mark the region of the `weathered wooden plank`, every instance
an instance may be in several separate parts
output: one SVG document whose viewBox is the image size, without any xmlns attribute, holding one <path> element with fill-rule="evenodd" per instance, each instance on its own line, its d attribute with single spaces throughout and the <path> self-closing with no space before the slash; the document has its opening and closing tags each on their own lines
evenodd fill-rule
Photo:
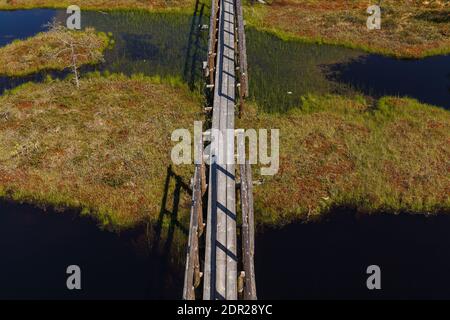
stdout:
<svg viewBox="0 0 450 320">
<path fill-rule="evenodd" d="M 235 72 L 235 46 L 234 3 L 230 1 L 224 1 L 225 19 L 225 31 L 228 35 L 224 53 L 228 63 L 226 71 L 228 79 L 228 83 L 226 105 L 227 112 L 226 125 L 226 133 L 227 135 L 226 144 L 227 166 L 226 164 L 227 176 L 227 201 L 226 205 L 228 213 L 227 218 L 227 290 L 226 300 L 237 300 L 237 264 L 236 231 L 235 180 L 235 167 L 233 163 L 234 149 L 235 90 L 236 85 Z"/>
<path fill-rule="evenodd" d="M 193 188 L 190 221 L 188 244 L 186 259 L 186 264 L 183 294 L 183 299 L 188 300 L 195 300 L 195 288 L 200 284 L 200 268 L 198 242 L 198 223 L 199 219 L 198 215 L 201 209 L 201 196 L 200 198 L 201 190 L 201 165 L 196 165 L 193 182 Z"/>
<path fill-rule="evenodd" d="M 207 300 L 212 300 L 216 299 L 217 265 L 217 243 L 218 217 L 217 200 L 219 184 L 217 165 L 219 164 L 215 163 L 220 156 L 219 150 L 211 149 L 210 157 L 211 161 L 209 177 L 208 199 L 207 220 L 207 226 L 205 256 L 205 266 L 204 285 L 203 298 Z M 214 97 L 213 104 L 212 127 L 212 139 L 217 138 L 215 130 L 220 130 L 220 114 L 221 114 L 219 94 L 222 91 L 219 85 L 220 77 L 215 75 Z M 216 64 L 214 68 L 217 74 L 221 64 L 220 53 L 221 33 L 217 32 L 217 55 Z M 212 24 L 219 24 L 220 30 L 220 19 L 214 18 Z M 219 0 L 217 3 L 219 14 L 221 2 Z"/>
<path fill-rule="evenodd" d="M 220 8 L 220 4 L 219 0 L 212 0 L 211 3 L 210 27 L 209 33 L 208 54 L 208 58 L 207 62 L 208 68 L 209 84 L 210 86 L 214 85 L 215 81 L 215 69 L 216 65 L 215 63 L 217 56 L 217 51 L 216 53 L 217 45 L 217 34 L 218 30 L 217 25 L 217 21 Z"/>
<path fill-rule="evenodd" d="M 243 246 L 243 260 L 245 276 L 244 297 L 245 300 L 257 300 L 254 261 L 254 219 L 253 196 L 252 168 L 247 160 L 245 164 L 241 164 L 241 195 L 243 222 L 242 228 Z"/>
<path fill-rule="evenodd" d="M 246 45 L 245 28 L 243 16 L 243 9 L 241 0 L 236 0 L 236 15 L 237 19 L 238 39 L 238 50 L 239 60 L 240 82 L 240 86 L 241 98 L 246 98 L 249 96 L 248 73 L 248 69 L 247 54 Z"/>
<path fill-rule="evenodd" d="M 220 140 L 218 153 L 219 158 L 217 177 L 218 184 L 217 193 L 217 226 L 216 273 L 216 299 L 226 299 L 227 289 L 227 235 L 227 222 L 226 201 L 227 203 L 226 184 L 227 179 L 226 172 L 226 135 L 224 135 L 224 129 L 226 129 L 226 117 L 227 113 L 226 104 L 226 99 L 228 95 L 228 82 L 229 78 L 227 73 L 229 61 L 226 57 L 226 46 L 228 42 L 229 36 L 225 29 L 226 25 L 225 20 L 225 14 L 226 8 L 223 0 L 220 0 L 221 4 L 221 8 L 219 24 L 219 39 L 218 58 L 219 62 L 217 70 L 218 70 L 217 79 L 216 83 L 219 90 L 218 95 L 214 97 L 219 101 L 220 118 L 219 122 Z"/>
<path fill-rule="evenodd" d="M 212 118 L 212 129 L 220 132 L 220 140 L 216 150 L 212 148 L 210 157 L 216 159 L 217 163 L 210 165 L 210 180 L 208 184 L 208 210 L 206 237 L 205 270 L 203 299 L 237 299 L 238 285 L 237 262 L 236 205 L 236 194 L 235 165 L 229 160 L 234 160 L 234 136 L 236 93 L 236 52 L 237 48 L 236 39 L 236 11 L 235 2 L 230 0 L 219 0 L 217 4 L 219 9 L 218 20 L 218 31 L 216 35 L 210 35 L 210 48 L 215 40 L 217 40 L 217 53 L 215 61 L 214 84 L 214 94 Z M 227 130 L 231 130 L 231 136 L 227 135 Z"/>
<path fill-rule="evenodd" d="M 208 300 L 214 299 L 214 290 L 211 288 L 215 287 L 215 256 L 214 251 L 215 245 L 212 244 L 215 242 L 215 217 L 213 217 L 214 208 L 213 207 L 213 199 L 215 192 L 216 184 L 216 180 L 214 163 L 212 159 L 211 162 L 209 176 L 208 200 L 207 215 L 206 231 L 205 244 L 205 253 L 204 276 L 204 282 L 203 299 Z"/>
</svg>

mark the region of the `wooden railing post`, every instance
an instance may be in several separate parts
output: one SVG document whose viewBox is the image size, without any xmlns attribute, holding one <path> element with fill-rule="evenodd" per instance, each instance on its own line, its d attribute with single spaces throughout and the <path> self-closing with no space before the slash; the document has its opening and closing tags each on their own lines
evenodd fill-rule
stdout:
<svg viewBox="0 0 450 320">
<path fill-rule="evenodd" d="M 195 146 L 197 154 L 200 155 L 201 161 L 200 163 L 196 163 L 195 168 L 192 186 L 192 198 L 189 233 L 187 256 L 186 257 L 186 265 L 183 295 L 183 299 L 188 300 L 195 300 L 195 289 L 200 285 L 202 274 L 200 270 L 199 243 L 199 238 L 203 231 L 204 226 L 203 221 L 202 194 L 202 176 L 203 154 L 203 145 L 202 134 L 199 134 L 199 141 L 195 141 Z"/>
<path fill-rule="evenodd" d="M 242 0 L 236 0 L 236 21 L 238 38 L 237 43 L 239 66 L 239 94 L 240 98 L 239 105 L 239 118 L 242 115 L 244 107 L 244 100 L 249 96 L 248 73 L 248 69 L 246 45 L 245 29 L 243 17 Z"/>
<path fill-rule="evenodd" d="M 253 195 L 253 188 L 252 171 L 251 166 L 247 160 L 246 162 L 246 173 L 247 177 L 246 181 L 247 185 L 248 201 L 248 226 L 249 248 L 250 254 L 249 261 L 248 270 L 246 270 L 246 284 L 248 281 L 251 285 L 247 289 L 245 293 L 245 299 L 250 300 L 257 300 L 256 288 L 256 284 L 254 262 L 255 238 L 255 227 Z"/>
<path fill-rule="evenodd" d="M 243 263 L 245 275 L 244 288 L 244 293 L 243 295 L 245 300 L 256 300 L 255 270 L 254 269 L 254 216 L 253 209 L 252 178 L 251 167 L 247 159 L 244 164 L 240 164 L 241 185 L 240 189 L 241 193 L 242 223 L 242 241 Z"/>
<path fill-rule="evenodd" d="M 211 3 L 210 29 L 208 49 L 208 58 L 207 62 L 208 74 L 208 87 L 213 88 L 215 81 L 215 74 L 217 51 L 217 34 L 218 30 L 217 28 L 219 16 L 219 12 L 220 0 L 212 0 Z"/>
</svg>

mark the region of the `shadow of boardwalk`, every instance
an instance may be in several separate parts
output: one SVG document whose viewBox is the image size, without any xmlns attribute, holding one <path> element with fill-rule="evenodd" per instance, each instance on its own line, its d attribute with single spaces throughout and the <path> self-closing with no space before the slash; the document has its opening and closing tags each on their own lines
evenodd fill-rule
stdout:
<svg viewBox="0 0 450 320">
<path fill-rule="evenodd" d="M 168 274 L 173 266 L 173 250 L 175 235 L 177 228 L 184 236 L 188 237 L 189 232 L 188 228 L 180 222 L 178 217 L 181 193 L 185 192 L 190 195 L 192 192 L 188 184 L 186 184 L 180 176 L 175 173 L 171 165 L 167 168 L 166 181 L 165 179 L 164 189 L 160 212 L 157 222 L 154 228 L 154 236 L 152 240 L 153 255 L 160 255 L 162 263 L 154 266 L 156 269 L 151 272 L 155 277 L 154 282 L 156 287 L 163 291 L 167 284 L 164 282 L 169 279 Z M 180 274 L 176 279 L 172 279 L 172 281 L 182 281 L 183 275 Z"/>
<path fill-rule="evenodd" d="M 190 30 L 188 39 L 188 43 L 183 74 L 185 80 L 188 84 L 191 90 L 194 90 L 196 85 L 196 81 L 202 78 L 202 72 L 201 63 L 206 57 L 207 52 L 205 47 L 202 42 L 203 36 L 202 30 L 205 6 L 206 5 L 197 0 L 195 5 L 194 12 L 192 17 Z"/>
</svg>

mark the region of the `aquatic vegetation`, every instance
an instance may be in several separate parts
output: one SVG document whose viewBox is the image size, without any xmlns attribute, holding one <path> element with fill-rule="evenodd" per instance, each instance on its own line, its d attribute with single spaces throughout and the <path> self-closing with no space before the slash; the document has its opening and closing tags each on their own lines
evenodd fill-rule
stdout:
<svg viewBox="0 0 450 320">
<path fill-rule="evenodd" d="M 191 14 L 155 13 L 150 14 L 143 10 L 122 10 L 110 12 L 106 15 L 95 12 L 84 12 L 83 17 L 84 25 L 93 27 L 97 30 L 114 34 L 115 45 L 113 49 L 106 52 L 105 57 L 106 62 L 105 66 L 111 73 L 120 72 L 130 75 L 136 73 L 143 73 L 147 75 L 159 75 L 163 77 L 182 77 L 192 90 L 195 86 L 198 89 L 203 88 L 203 79 L 201 66 L 202 60 L 206 54 L 207 41 L 207 32 L 198 31 L 197 24 L 207 23 L 207 18 L 205 10 L 201 19 L 195 21 Z"/>
<path fill-rule="evenodd" d="M 170 168 L 170 134 L 174 128 L 191 128 L 194 120 L 202 120 L 200 92 L 203 84 L 200 65 L 205 53 L 205 36 L 195 32 L 196 24 L 206 20 L 197 20 L 186 14 L 149 13 L 143 10 L 120 10 L 105 14 L 88 11 L 83 14 L 84 23 L 98 31 L 89 28 L 85 31 L 106 41 L 106 32 L 114 33 L 115 47 L 105 52 L 106 62 L 101 65 L 102 75 L 95 73 L 81 79 L 79 93 L 70 86 L 70 80 L 51 80 L 38 84 L 29 83 L 6 93 L 0 99 L 0 197 L 44 205 L 75 208 L 94 216 L 105 226 L 123 228 L 142 222 L 155 223 L 165 229 L 171 222 L 164 212 L 179 215 L 182 221 L 189 209 L 190 197 L 188 182 L 193 170 L 191 166 Z M 255 188 L 258 223 L 278 224 L 297 219 L 312 218 L 326 213 L 334 206 L 349 206 L 365 212 L 385 211 L 434 212 L 449 210 L 449 181 L 440 173 L 448 171 L 449 112 L 406 98 L 385 97 L 378 101 L 358 95 L 356 90 L 329 80 L 322 67 L 352 60 L 360 56 L 362 52 L 336 46 L 328 46 L 283 40 L 275 35 L 248 26 L 247 31 L 251 97 L 246 114 L 239 124 L 244 128 L 281 128 L 281 172 Z M 44 32 L 33 38 L 11 44 L 15 46 L 49 34 Z M 41 41 L 44 53 L 50 45 Z M 43 60 L 35 64 L 51 63 Z"/>
<path fill-rule="evenodd" d="M 15 76 L 21 76 L 28 75 L 43 70 L 51 69 L 56 70 L 62 70 L 74 65 L 73 57 L 77 57 L 76 63 L 77 67 L 87 64 L 95 64 L 103 60 L 103 53 L 110 44 L 110 38 L 104 33 L 98 33 L 92 28 L 88 28 L 83 31 L 71 31 L 67 29 L 59 30 L 53 30 L 41 33 L 33 37 L 23 40 L 17 40 L 6 46 L 0 48 L 0 75 Z M 73 54 L 65 43 L 75 43 Z"/>
<path fill-rule="evenodd" d="M 300 39 L 308 42 L 334 44 L 404 58 L 411 58 L 450 53 L 450 31 L 449 27 L 450 5 L 447 1 L 431 1 L 387 0 L 382 2 L 382 26 L 380 30 L 368 30 L 366 25 L 368 2 L 361 0 L 273 0 L 269 0 L 263 5 L 248 0 L 245 9 L 245 16 L 249 26 L 268 31 L 278 35 L 284 39 Z M 191 14 L 196 2 L 192 0 L 176 0 L 170 1 L 160 0 L 140 1 L 136 0 L 116 1 L 83 0 L 76 3 L 84 10 L 126 10 L 141 9 L 153 12 L 181 12 Z M 71 5 L 70 1 L 43 0 L 18 0 L 10 1 L 2 0 L 0 4 L 0 9 L 61 8 L 65 8 Z M 209 1 L 203 1 L 199 2 L 208 5 Z"/>
<path fill-rule="evenodd" d="M 267 112 L 281 112 L 299 106 L 301 102 L 301 97 L 307 94 L 348 93 L 352 92 L 351 88 L 329 80 L 327 76 L 327 66 L 339 63 L 348 62 L 363 55 L 362 52 L 342 47 L 327 45 L 308 44 L 297 41 L 285 41 L 270 33 L 258 31 L 254 28 L 247 28 L 246 32 L 249 67 L 250 89 L 250 98 Z"/>
</svg>

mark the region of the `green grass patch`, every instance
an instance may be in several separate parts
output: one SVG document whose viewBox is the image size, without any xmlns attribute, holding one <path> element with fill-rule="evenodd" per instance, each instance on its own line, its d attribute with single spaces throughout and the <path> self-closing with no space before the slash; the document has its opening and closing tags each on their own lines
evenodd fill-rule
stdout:
<svg viewBox="0 0 450 320">
<path fill-rule="evenodd" d="M 69 80 L 57 80 L 39 84 L 30 83 L 8 92 L 0 98 L 0 196 L 41 205 L 76 208 L 97 218 L 102 225 L 117 228 L 130 227 L 144 221 L 156 221 L 162 211 L 171 210 L 174 197 L 178 199 L 177 212 L 188 212 L 190 196 L 185 190 L 179 190 L 175 177 L 177 173 L 183 181 L 188 182 L 193 169 L 189 166 L 178 166 L 165 188 L 168 169 L 171 164 L 170 154 L 172 143 L 170 139 L 173 130 L 179 128 L 191 128 L 194 120 L 200 118 L 201 98 L 191 93 L 179 79 L 150 78 L 139 75 L 130 78 L 122 75 L 112 75 L 104 77 L 94 74 L 81 80 L 80 89 L 76 90 Z"/>
<path fill-rule="evenodd" d="M 111 40 L 108 35 L 102 32 L 97 32 L 92 28 L 88 28 L 83 31 L 71 31 L 67 29 L 65 31 L 56 33 L 55 31 L 43 32 L 24 40 L 16 40 L 7 46 L 0 48 L 0 75 L 15 76 L 22 76 L 34 73 L 43 70 L 63 70 L 72 65 L 72 57 L 71 52 L 67 46 L 67 49 L 61 40 L 67 40 L 72 39 L 77 42 L 89 44 L 89 53 L 86 47 L 74 47 L 74 53 L 77 57 L 77 66 L 88 64 L 95 64 L 101 61 L 104 52 L 111 44 Z"/>
<path fill-rule="evenodd" d="M 302 98 L 302 105 L 283 114 L 247 113 L 238 125 L 244 128 L 280 128 L 280 172 L 272 177 L 258 177 L 259 171 L 255 167 L 256 179 L 264 179 L 264 184 L 255 187 L 255 206 L 259 222 L 265 224 L 284 224 L 297 219 L 313 219 L 321 216 L 334 207 L 350 207 L 364 213 L 387 212 L 395 213 L 404 212 L 430 214 L 440 212 L 450 212 L 450 179 L 448 174 L 450 170 L 450 113 L 443 109 L 423 104 L 409 98 L 385 97 L 374 103 L 361 96 L 350 98 L 333 95 L 307 95 Z"/>
</svg>

